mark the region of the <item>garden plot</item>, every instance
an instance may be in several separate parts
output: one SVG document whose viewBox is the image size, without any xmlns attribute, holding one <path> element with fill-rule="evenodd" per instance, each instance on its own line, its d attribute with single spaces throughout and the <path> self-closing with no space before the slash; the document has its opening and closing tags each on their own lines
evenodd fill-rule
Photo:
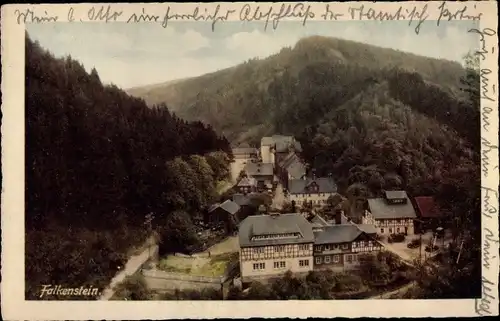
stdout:
<svg viewBox="0 0 500 321">
<path fill-rule="evenodd" d="M 187 257 L 171 255 L 159 262 L 159 269 L 169 272 L 188 274 L 194 276 L 199 276 L 216 277 L 224 275 L 225 272 L 228 265 L 238 260 L 238 253 L 225 253 L 223 254 L 213 255 L 210 257 Z"/>
</svg>

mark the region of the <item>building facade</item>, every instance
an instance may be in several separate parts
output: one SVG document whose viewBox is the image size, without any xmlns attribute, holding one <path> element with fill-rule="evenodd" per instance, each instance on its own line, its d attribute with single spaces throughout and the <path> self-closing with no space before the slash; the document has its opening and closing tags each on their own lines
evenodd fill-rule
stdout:
<svg viewBox="0 0 500 321">
<path fill-rule="evenodd" d="M 376 198 L 368 199 L 368 208 L 365 212 L 364 216 L 362 220 L 364 224 L 370 224 L 375 226 L 378 234 L 387 235 L 402 233 L 408 235 L 414 235 L 414 220 L 417 216 L 414 208 L 405 191 L 386 191 L 383 198 Z"/>
<path fill-rule="evenodd" d="M 252 177 L 244 176 L 239 181 L 236 186 L 237 189 L 239 193 L 245 194 L 252 193 L 257 191 L 257 183 L 256 179 Z"/>
<path fill-rule="evenodd" d="M 266 137 L 261 138 L 261 159 L 263 163 L 271 163 L 276 165 L 284 159 L 291 152 L 302 152 L 301 144 L 292 136 L 276 135 Z"/>
<path fill-rule="evenodd" d="M 301 180 L 306 178 L 306 166 L 299 156 L 293 152 L 291 152 L 281 161 L 276 165 L 276 171 L 279 178 L 283 186 L 288 189 L 289 187 L 289 181 L 296 179 L 301 179 Z"/>
<path fill-rule="evenodd" d="M 239 231 L 240 259 L 240 267 L 241 277 L 243 282 L 250 282 L 254 280 L 262 280 L 278 276 L 289 270 L 295 273 L 306 273 L 312 270 L 313 266 L 313 252 L 314 236 L 311 226 L 303 216 L 299 214 L 277 214 L 275 215 L 263 215 L 249 216 L 241 223 Z"/>
<path fill-rule="evenodd" d="M 337 187 L 333 179 L 329 177 L 324 178 L 300 179 L 289 180 L 289 195 L 288 197 L 290 202 L 295 202 L 296 205 L 301 206 L 308 202 L 315 206 L 325 206 L 329 197 L 334 196 L 337 192 Z"/>
<path fill-rule="evenodd" d="M 345 271 L 357 268 L 359 264 L 358 256 L 376 252 L 381 250 L 381 245 L 374 238 L 376 231 L 374 227 L 369 225 L 357 225 L 347 222 L 335 225 L 331 225 L 318 215 L 312 217 L 309 222 L 302 214 L 277 214 L 275 215 L 261 215 L 248 217 L 241 223 L 239 232 L 240 254 L 240 265 L 242 281 L 246 283 L 255 280 L 264 280 L 274 277 L 278 277 L 287 271 L 295 273 L 306 273 L 314 269 L 320 270 L 329 269 L 336 271 Z"/>
<path fill-rule="evenodd" d="M 340 272 L 355 269 L 359 266 L 359 256 L 378 252 L 382 249 L 381 244 L 377 242 L 374 238 L 376 231 L 374 227 L 370 225 L 364 226 L 359 226 L 349 223 L 336 225 L 326 226 L 321 229 L 315 231 L 314 255 L 314 269 L 320 270 L 323 269 L 329 269 Z"/>
<path fill-rule="evenodd" d="M 269 163 L 257 163 L 251 162 L 246 164 L 243 170 L 246 176 L 255 179 L 257 187 L 257 189 L 267 189 L 271 188 L 274 181 L 274 168 L 273 164 Z"/>
</svg>

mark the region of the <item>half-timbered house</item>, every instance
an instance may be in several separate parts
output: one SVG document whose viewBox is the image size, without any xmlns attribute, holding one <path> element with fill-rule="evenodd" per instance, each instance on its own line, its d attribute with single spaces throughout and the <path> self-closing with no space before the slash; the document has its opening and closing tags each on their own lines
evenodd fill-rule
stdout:
<svg viewBox="0 0 500 321">
<path fill-rule="evenodd" d="M 354 269 L 359 265 L 358 256 L 381 250 L 381 244 L 375 240 L 376 231 L 373 225 L 357 225 L 350 223 L 345 224 L 330 225 L 318 228 L 314 231 L 315 238 L 314 247 L 314 269 L 330 269 L 334 271 L 344 271 Z"/>
<path fill-rule="evenodd" d="M 241 277 L 243 282 L 250 282 L 253 280 L 261 280 L 278 276 L 289 270 L 295 273 L 305 273 L 313 269 L 313 250 L 314 236 L 311 225 L 301 214 L 274 214 L 272 215 L 265 215 L 249 216 L 241 223 L 239 231 L 240 261 L 240 267 Z"/>
<path fill-rule="evenodd" d="M 372 198 L 367 200 L 368 207 L 363 218 L 363 224 L 371 224 L 375 226 L 378 234 L 385 235 L 403 233 L 409 235 L 414 235 L 414 220 L 417 216 L 414 208 L 405 191 L 386 191 L 383 198 Z"/>
</svg>

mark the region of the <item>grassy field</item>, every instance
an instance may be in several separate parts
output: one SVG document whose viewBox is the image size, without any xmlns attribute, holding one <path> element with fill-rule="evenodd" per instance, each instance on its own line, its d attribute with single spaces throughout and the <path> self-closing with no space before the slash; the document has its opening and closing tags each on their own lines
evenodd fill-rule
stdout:
<svg viewBox="0 0 500 321">
<path fill-rule="evenodd" d="M 169 272 L 189 274 L 189 275 L 213 277 L 222 276 L 230 263 L 238 260 L 238 253 L 223 253 L 225 254 L 215 255 L 211 258 L 199 257 L 192 257 L 194 258 L 187 257 L 169 256 L 166 258 L 161 260 L 159 264 L 159 269 Z"/>
</svg>

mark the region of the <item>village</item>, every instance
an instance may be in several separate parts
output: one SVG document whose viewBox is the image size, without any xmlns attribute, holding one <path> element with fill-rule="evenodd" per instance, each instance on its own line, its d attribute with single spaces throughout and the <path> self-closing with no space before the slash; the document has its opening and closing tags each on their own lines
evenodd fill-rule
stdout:
<svg viewBox="0 0 500 321">
<path fill-rule="evenodd" d="M 367 199 L 366 207 L 360 215 L 353 215 L 351 209 L 344 206 L 345 197 L 337 193 L 337 187 L 331 174 L 326 177 L 317 177 L 307 173 L 308 166 L 300 158 L 301 144 L 290 136 L 276 135 L 262 138 L 260 149 L 243 147 L 233 149 L 235 160 L 233 173 L 239 173 L 236 185 L 240 194 L 235 194 L 232 201 L 235 205 L 242 206 L 241 199 L 251 198 L 252 193 L 267 192 L 272 194 L 273 198 L 272 206 L 261 214 L 245 218 L 240 222 L 238 235 L 239 245 L 241 281 L 245 283 L 282 274 L 289 270 L 295 273 L 302 273 L 314 270 L 331 269 L 335 271 L 344 271 L 356 268 L 362 255 L 386 250 L 394 253 L 403 261 L 412 264 L 414 259 L 434 256 L 445 243 L 448 235 L 443 227 L 446 221 L 444 216 L 440 214 L 431 196 L 418 196 L 411 199 L 405 191 L 385 191 L 383 197 Z"/>
<path fill-rule="evenodd" d="M 152 242 L 147 254 L 137 265 L 150 290 L 160 292 L 210 289 L 226 293 L 229 286 L 248 290 L 256 280 L 264 283 L 291 272 L 296 275 L 305 275 L 312 271 L 332 271 L 336 273 L 347 273 L 358 270 L 367 256 L 389 255 L 405 266 L 413 266 L 433 257 L 446 248 L 451 241 L 451 236 L 447 228 L 447 217 L 438 211 L 432 196 L 421 195 L 411 198 L 404 190 L 389 190 L 384 192 L 382 197 L 366 199 L 361 211 L 355 209 L 338 190 L 332 175 L 317 178 L 300 157 L 301 145 L 294 137 L 277 135 L 262 138 L 260 149 L 244 145 L 233 148 L 234 161 L 231 165 L 232 181 L 227 185 L 219 201 L 207 208 L 197 221 L 198 236 L 205 240 L 202 248 L 194 250 L 190 253 L 174 253 L 159 258 L 157 246 Z"/>
</svg>

